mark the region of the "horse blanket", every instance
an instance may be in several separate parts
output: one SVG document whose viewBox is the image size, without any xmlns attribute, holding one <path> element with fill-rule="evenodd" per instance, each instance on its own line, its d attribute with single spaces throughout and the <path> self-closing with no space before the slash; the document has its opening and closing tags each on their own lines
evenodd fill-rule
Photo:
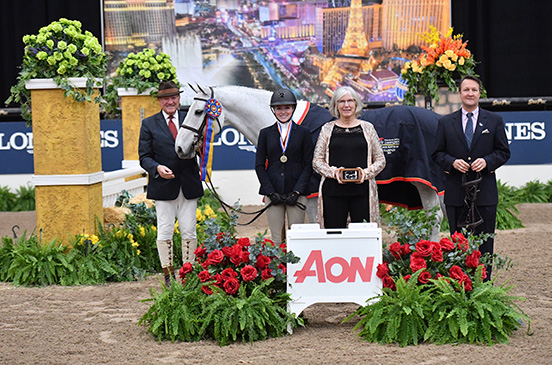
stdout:
<svg viewBox="0 0 552 365">
<path fill-rule="evenodd" d="M 441 169 L 432 161 L 431 156 L 440 115 L 427 109 L 409 106 L 394 106 L 385 108 L 363 111 L 359 118 L 373 123 L 380 138 L 387 163 L 385 168 L 376 178 L 380 202 L 406 207 L 410 209 L 422 209 L 422 203 L 417 188 L 410 182 L 419 182 L 432 188 L 441 196 L 444 192 L 444 175 Z M 293 121 L 306 127 L 310 130 L 315 144 L 322 125 L 334 119 L 327 109 L 307 102 L 304 108 L 300 102 Z M 318 191 L 320 178 L 319 174 L 314 174 L 310 187 L 313 193 Z"/>
</svg>

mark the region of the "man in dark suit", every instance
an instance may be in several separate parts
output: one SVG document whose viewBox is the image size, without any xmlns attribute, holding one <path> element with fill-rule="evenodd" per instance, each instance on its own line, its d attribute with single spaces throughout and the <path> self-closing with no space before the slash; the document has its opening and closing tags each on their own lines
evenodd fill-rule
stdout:
<svg viewBox="0 0 552 365">
<path fill-rule="evenodd" d="M 502 118 L 498 115 L 480 108 L 479 103 L 481 88 L 481 83 L 479 79 L 473 76 L 465 76 L 460 83 L 459 91 L 463 108 L 439 119 L 435 148 L 431 158 L 446 172 L 445 189 L 445 202 L 451 235 L 455 232 L 460 231 L 458 224 L 466 221 L 466 188 L 462 186 L 463 178 L 467 181 L 472 181 L 481 176 L 475 203 L 477 210 L 484 221 L 472 229 L 474 234 L 495 233 L 496 213 L 498 201 L 498 192 L 496 183 L 495 170 L 507 162 L 510 156 L 510 152 Z M 479 248 L 482 254 L 493 254 L 494 241 L 492 237 L 481 244 Z M 491 268 L 490 264 L 487 268 L 487 280 L 491 280 Z"/>
<path fill-rule="evenodd" d="M 265 203 L 271 205 L 266 212 L 272 239 L 274 243 L 279 244 L 283 241 L 282 232 L 284 227 L 286 212 L 288 220 L 288 227 L 297 223 L 304 223 L 307 200 L 306 196 L 309 192 L 309 184 L 312 173 L 312 161 L 313 147 L 311 135 L 308 129 L 293 122 L 292 117 L 297 103 L 294 95 L 289 89 L 281 89 L 273 93 L 270 106 L 277 120 L 274 124 L 261 130 L 259 134 L 256 155 L 255 169 L 261 186 L 259 193 L 266 196 Z"/>
<path fill-rule="evenodd" d="M 147 198 L 155 200 L 157 216 L 157 246 L 160 260 L 165 276 L 165 285 L 170 285 L 170 277 L 174 274 L 172 248 L 172 241 L 176 217 L 182 237 L 182 255 L 183 263 L 194 261 L 194 252 L 197 247 L 196 232 L 196 219 L 197 199 L 203 195 L 203 189 L 199 174 L 199 168 L 196 159 L 180 159 L 175 151 L 175 140 L 178 129 L 185 117 L 185 113 L 179 112 L 180 98 L 180 91 L 175 82 L 160 82 L 157 98 L 162 110 L 158 113 L 143 120 L 141 126 L 139 142 L 139 155 L 140 165 L 149 173 L 149 180 L 147 190 Z"/>
</svg>

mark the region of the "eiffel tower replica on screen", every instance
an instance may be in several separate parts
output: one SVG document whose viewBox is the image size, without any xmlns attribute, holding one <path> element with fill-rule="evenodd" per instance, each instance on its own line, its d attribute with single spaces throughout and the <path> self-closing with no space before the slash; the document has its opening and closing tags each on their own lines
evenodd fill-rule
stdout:
<svg viewBox="0 0 552 365">
<path fill-rule="evenodd" d="M 366 73 L 372 70 L 375 60 L 371 57 L 369 45 L 364 30 L 364 24 L 362 12 L 362 0 L 352 0 L 350 7 L 349 20 L 345 36 L 341 47 L 335 56 L 334 63 L 321 84 L 328 85 L 327 94 L 334 94 L 331 90 L 335 90 L 342 85 L 343 77 L 347 75 L 354 79 L 361 73 Z"/>
</svg>

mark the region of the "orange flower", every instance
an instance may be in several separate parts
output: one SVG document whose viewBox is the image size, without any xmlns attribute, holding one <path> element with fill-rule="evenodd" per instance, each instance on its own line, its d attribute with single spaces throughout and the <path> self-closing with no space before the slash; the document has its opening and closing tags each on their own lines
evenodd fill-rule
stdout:
<svg viewBox="0 0 552 365">
<path fill-rule="evenodd" d="M 462 42 L 462 35 L 452 35 L 454 28 L 450 28 L 443 36 L 435 27 L 430 26 L 429 31 L 419 35 L 425 44 L 421 46 L 422 51 L 417 59 L 404 64 L 401 74 L 403 78 L 408 84 L 415 85 L 413 88 L 409 88 L 405 94 L 404 99 L 405 103 L 412 105 L 414 102 L 414 93 L 429 93 L 432 98 L 438 102 L 439 98 L 438 92 L 435 87 L 436 80 L 444 80 L 449 88 L 453 88 L 454 82 L 453 77 L 474 73 L 473 69 L 475 64 L 471 53 L 467 48 L 467 42 Z"/>
</svg>

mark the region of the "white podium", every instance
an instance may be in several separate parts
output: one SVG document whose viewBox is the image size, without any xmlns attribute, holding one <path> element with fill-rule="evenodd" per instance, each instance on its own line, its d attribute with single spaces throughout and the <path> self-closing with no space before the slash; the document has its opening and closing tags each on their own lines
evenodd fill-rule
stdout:
<svg viewBox="0 0 552 365">
<path fill-rule="evenodd" d="M 333 303 L 352 302 L 365 306 L 367 299 L 381 294 L 382 282 L 376 275 L 377 265 L 382 263 L 382 230 L 374 223 L 351 223 L 348 229 L 320 229 L 319 224 L 300 224 L 292 225 L 291 229 L 287 231 L 287 249 L 300 258 L 299 263 L 287 265 L 287 292 L 291 294 L 291 301 L 288 305 L 288 312 L 298 315 L 306 308 L 315 303 L 329 302 Z"/>
</svg>

